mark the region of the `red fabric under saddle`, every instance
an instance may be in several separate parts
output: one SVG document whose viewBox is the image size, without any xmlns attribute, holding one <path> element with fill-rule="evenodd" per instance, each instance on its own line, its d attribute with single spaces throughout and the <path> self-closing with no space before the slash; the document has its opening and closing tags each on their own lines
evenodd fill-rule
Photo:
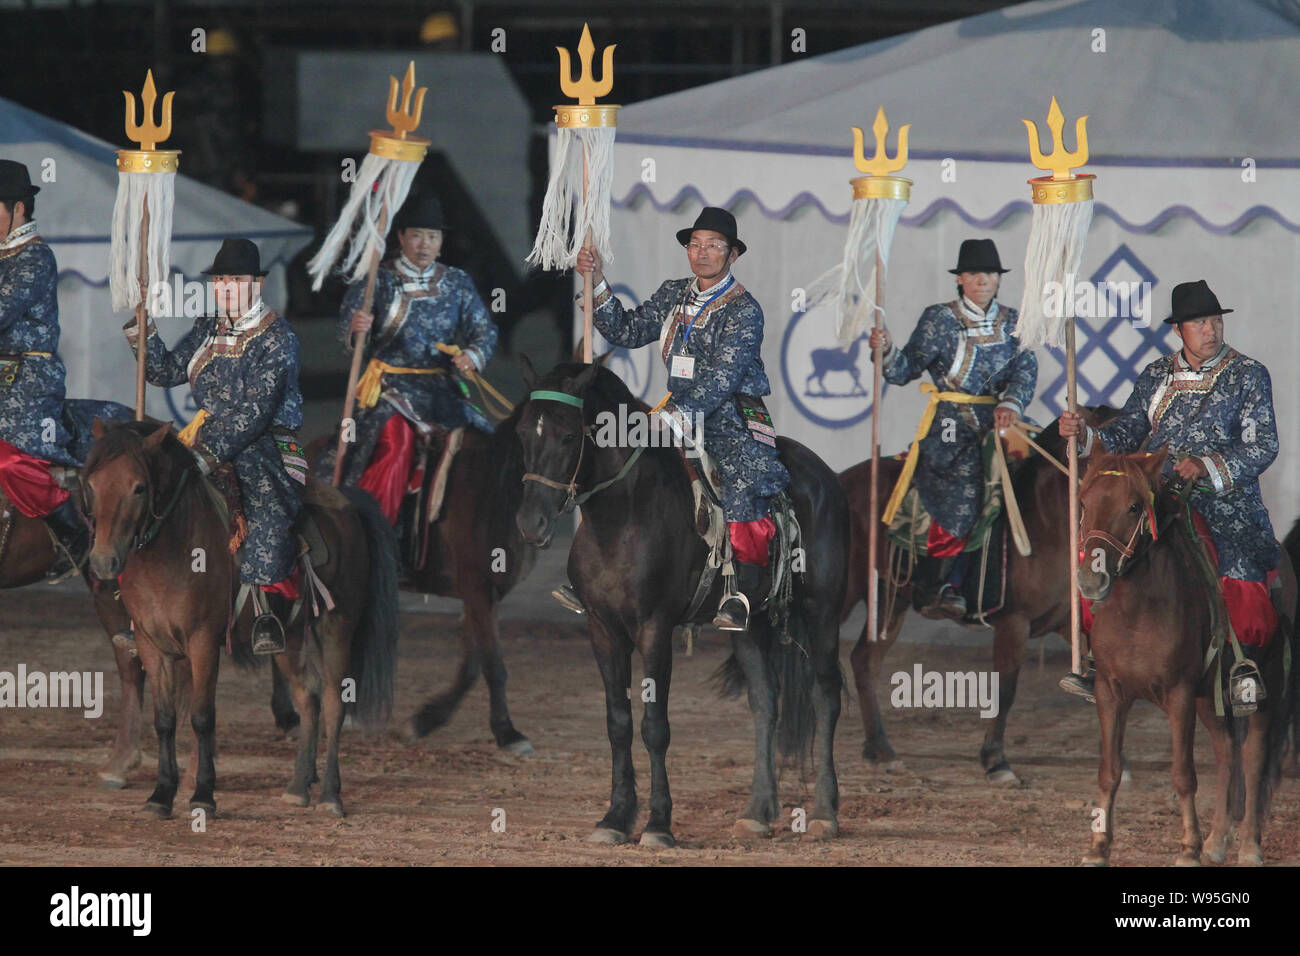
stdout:
<svg viewBox="0 0 1300 956">
<path fill-rule="evenodd" d="M 1268 585 L 1279 573 L 1275 570 L 1269 572 L 1267 582 L 1257 582 L 1221 577 L 1220 583 L 1231 626 L 1240 644 L 1262 648 L 1266 646 L 1277 629 L 1277 615 L 1269 596 Z M 1192 511 L 1193 525 L 1214 566 L 1218 568 L 1218 553 L 1206 521 L 1198 512 Z M 1089 601 L 1081 597 L 1081 624 L 1084 632 L 1090 632 L 1094 620 Z"/>
<path fill-rule="evenodd" d="M 69 493 L 57 485 L 50 474 L 50 462 L 25 453 L 7 441 L 0 440 L 0 489 L 18 510 L 28 517 L 42 517 L 50 514 L 67 500 Z"/>
</svg>

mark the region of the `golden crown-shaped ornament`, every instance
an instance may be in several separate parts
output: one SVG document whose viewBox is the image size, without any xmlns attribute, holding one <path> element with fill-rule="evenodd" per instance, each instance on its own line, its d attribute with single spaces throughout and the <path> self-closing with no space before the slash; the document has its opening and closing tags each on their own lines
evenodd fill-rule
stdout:
<svg viewBox="0 0 1300 956">
<path fill-rule="evenodd" d="M 156 145 L 170 137 L 172 126 L 172 101 L 175 94 L 173 90 L 164 94 L 159 122 L 154 122 L 157 93 L 151 70 L 149 70 L 141 92 L 143 120 L 137 124 L 135 97 L 130 91 L 122 91 L 125 98 L 125 132 L 128 139 L 138 144 L 140 149 L 117 150 L 117 168 L 122 172 L 149 173 L 174 173 L 178 170 L 180 150 L 158 150 Z"/>
<path fill-rule="evenodd" d="M 400 87 L 401 102 L 399 107 L 399 84 L 395 77 L 390 76 L 390 86 L 386 114 L 386 119 L 393 129 L 384 131 L 372 130 L 369 134 L 371 138 L 370 153 L 385 158 L 410 162 L 419 162 L 423 160 L 431 140 L 410 135 L 419 125 L 425 96 L 427 92 L 427 87 L 415 88 L 414 62 L 410 61 Z"/>
<path fill-rule="evenodd" d="M 592 63 L 595 47 L 586 23 L 577 47 L 580 69 L 578 79 L 573 78 L 569 51 L 565 47 L 556 46 L 560 59 L 560 83 L 563 94 L 577 99 L 577 104 L 556 105 L 556 126 L 562 128 L 589 127 L 616 127 L 618 105 L 596 104 L 596 98 L 610 94 L 613 87 L 613 54 L 617 44 L 604 47 L 600 81 L 593 76 Z"/>
<path fill-rule="evenodd" d="M 908 135 L 911 124 L 906 124 L 899 128 L 897 138 L 897 151 L 893 158 L 889 158 L 885 142 L 889 126 L 883 107 L 879 107 L 872 129 L 875 140 L 875 154 L 870 160 L 864 156 L 864 134 L 860 127 L 852 127 L 854 138 L 854 160 L 856 168 L 867 175 L 850 180 L 854 199 L 869 198 L 909 199 L 912 180 L 888 174 L 904 169 L 908 156 Z"/>
<path fill-rule="evenodd" d="M 1077 118 L 1075 130 L 1076 147 L 1073 152 L 1065 151 L 1062 135 L 1065 119 L 1053 95 L 1047 117 L 1047 125 L 1052 137 L 1052 152 L 1046 155 L 1042 154 L 1038 129 L 1035 123 L 1029 120 L 1023 120 L 1028 134 L 1031 161 L 1038 168 L 1051 171 L 1052 176 L 1029 178 L 1034 204 L 1058 204 L 1085 201 L 1093 198 L 1092 182 L 1096 177 L 1090 173 L 1075 174 L 1071 171 L 1088 162 L 1089 154 L 1086 126 L 1087 114 Z"/>
</svg>

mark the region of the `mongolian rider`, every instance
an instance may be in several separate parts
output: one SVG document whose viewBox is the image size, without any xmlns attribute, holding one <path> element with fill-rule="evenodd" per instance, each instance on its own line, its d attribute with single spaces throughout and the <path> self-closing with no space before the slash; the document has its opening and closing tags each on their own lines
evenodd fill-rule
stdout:
<svg viewBox="0 0 1300 956">
<path fill-rule="evenodd" d="M 68 493 L 50 475 L 50 465 L 79 465 L 68 446 L 71 438 L 63 423 L 66 369 L 57 352 L 60 336 L 57 296 L 57 266 L 53 252 L 38 233 L 35 217 L 35 196 L 41 189 L 31 184 L 26 166 L 11 160 L 0 160 L 0 489 L 21 514 L 43 518 L 65 550 L 50 573 L 59 576 L 81 562 L 88 548 L 89 530 Z"/>
<path fill-rule="evenodd" d="M 1259 486 L 1259 475 L 1274 461 L 1279 447 L 1274 415 L 1270 374 L 1265 366 L 1226 344 L 1223 316 L 1235 310 L 1223 308 L 1205 280 L 1178 284 L 1171 293 L 1172 313 L 1164 322 L 1174 326 L 1183 348 L 1150 364 L 1140 375 L 1127 402 L 1117 417 L 1097 430 L 1085 425 L 1080 415 L 1066 411 L 1059 420 L 1062 437 L 1079 436 L 1081 457 L 1100 447 L 1116 455 L 1168 445 L 1171 451 L 1167 464 L 1175 475 L 1194 484 L 1188 498 L 1191 507 L 1205 519 L 1217 550 L 1221 587 L 1230 623 L 1247 657 L 1254 659 L 1276 630 L 1278 620 L 1268 592 L 1268 580 L 1279 564 L 1280 552 Z M 1060 682 L 1064 690 L 1092 698 L 1095 675 L 1071 674 Z M 1233 700 L 1240 699 L 1240 687 L 1232 687 Z"/>
<path fill-rule="evenodd" d="M 249 587 L 257 613 L 253 627 L 253 652 L 260 654 L 281 653 L 285 648 L 284 625 L 291 602 L 298 597 L 297 538 L 290 532 L 301 507 L 300 493 L 306 479 L 306 462 L 294 436 L 302 421 L 302 399 L 299 387 L 300 342 L 286 320 L 268 307 L 261 297 L 265 274 L 257 247 L 251 240 L 226 238 L 208 270 L 217 306 L 217 316 L 201 316 L 173 350 L 168 350 L 150 321 L 147 332 L 147 376 L 150 383 L 169 388 L 188 381 L 200 411 L 178 437 L 192 449 L 199 470 L 206 475 L 223 463 L 232 462 L 248 526 L 239 577 Z M 134 319 L 123 329 L 134 353 L 137 349 L 138 330 Z"/>
<path fill-rule="evenodd" d="M 995 243 L 988 238 L 962 241 L 955 273 L 958 297 L 950 302 L 927 307 L 904 348 L 895 350 L 889 332 L 883 327 L 871 333 L 870 347 L 883 348 L 882 365 L 885 380 L 894 385 L 906 384 L 928 371 L 939 391 L 970 396 L 972 401 L 939 401 L 929 433 L 918 437 L 915 479 L 922 504 L 930 516 L 926 558 L 917 563 L 914 580 L 916 607 L 928 616 L 962 618 L 967 611 L 962 589 L 966 563 L 965 542 L 980 512 L 984 490 L 981 444 L 990 426 L 1002 430 L 1012 426 L 1032 400 L 1037 377 L 1037 359 L 1032 351 L 1021 348 L 1013 336 L 1018 310 L 1000 304 L 996 298 L 1003 270 Z"/>
<path fill-rule="evenodd" d="M 736 583 L 741 592 L 756 592 L 776 528 L 769 514 L 769 499 L 787 487 L 790 476 L 778 456 L 771 420 L 761 400 L 771 390 L 761 357 L 765 321 L 759 304 L 730 271 L 745 249 L 732 214 L 718 207 L 705 207 L 691 227 L 679 230 L 675 237 L 685 249 L 693 278 L 667 279 L 647 302 L 630 311 L 611 292 L 594 249 L 582 249 L 576 260 L 577 272 L 593 275 L 593 324 L 610 343 L 632 349 L 656 341 L 669 372 L 670 400 L 661 413 L 668 420 L 703 420 L 702 435 L 693 436 L 712 457 L 720 476 L 722 505 L 737 566 Z M 734 593 L 725 593 L 713 625 L 726 630 L 746 630 L 749 610 Z"/>
<path fill-rule="evenodd" d="M 390 522 L 396 527 L 415 459 L 417 436 L 427 437 L 435 424 L 449 429 L 469 425 L 489 433 L 493 428 L 452 379 L 451 369 L 463 374 L 483 370 L 495 351 L 498 331 L 467 272 L 438 262 L 446 226 L 439 201 L 429 193 L 412 195 L 402 206 L 394 222 L 400 249 L 397 258 L 383 264 L 377 273 L 372 311 L 361 310 L 365 280 L 351 285 L 341 305 L 341 335 L 351 351 L 353 336 L 375 330 L 366 345 L 367 368 L 358 386 L 355 443 L 349 450 L 342 484 L 359 486 L 373 496 Z M 333 474 L 334 449 L 317 463 L 316 473 L 327 478 Z"/>
</svg>

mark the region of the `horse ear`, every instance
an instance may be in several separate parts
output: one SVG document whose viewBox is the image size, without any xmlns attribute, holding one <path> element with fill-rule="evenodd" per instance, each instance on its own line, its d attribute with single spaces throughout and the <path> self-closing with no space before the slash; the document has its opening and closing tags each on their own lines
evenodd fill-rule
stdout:
<svg viewBox="0 0 1300 956">
<path fill-rule="evenodd" d="M 575 378 L 571 387 L 574 393 L 580 395 L 584 395 L 587 389 L 603 366 L 599 362 L 594 362 L 586 368 Z"/>
<path fill-rule="evenodd" d="M 92 435 L 97 440 L 101 440 L 106 430 L 104 423 L 101 418 L 97 417 L 93 420 L 92 427 Z"/>
<path fill-rule="evenodd" d="M 594 363 L 602 367 L 608 367 L 608 363 L 615 350 L 611 348 L 594 359 Z"/>
<path fill-rule="evenodd" d="M 518 363 L 525 385 L 530 392 L 535 389 L 538 376 L 531 362 L 526 354 L 521 352 L 518 358 Z"/>
<path fill-rule="evenodd" d="M 1157 451 L 1146 455 L 1141 461 L 1141 465 L 1153 484 L 1158 483 L 1164 465 L 1169 453 L 1169 447 L 1166 443 Z"/>
<path fill-rule="evenodd" d="M 159 427 L 152 432 L 145 438 L 144 443 L 147 448 L 153 449 L 158 447 L 172 430 L 172 423 L 169 421 Z"/>
</svg>

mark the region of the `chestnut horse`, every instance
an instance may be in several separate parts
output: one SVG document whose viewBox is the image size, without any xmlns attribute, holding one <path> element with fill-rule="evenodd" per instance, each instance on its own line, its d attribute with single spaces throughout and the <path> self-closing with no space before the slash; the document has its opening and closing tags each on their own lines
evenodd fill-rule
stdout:
<svg viewBox="0 0 1300 956">
<path fill-rule="evenodd" d="M 1007 552 L 1007 593 L 1004 608 L 989 617 L 993 630 L 994 667 L 999 674 L 997 715 L 989 720 L 979 759 L 990 782 L 1014 785 L 1019 782 L 1004 752 L 1004 735 L 1028 641 L 1054 633 L 1069 635 L 1068 478 L 1047 459 L 1035 454 L 1014 473 L 1012 482 L 1033 552 L 1027 557 L 1010 545 Z M 904 618 L 911 605 L 912 587 L 910 583 L 898 588 L 892 614 L 886 619 L 883 602 L 888 586 L 888 539 L 883 529 L 878 538 L 877 567 L 880 573 L 878 639 L 872 641 L 867 622 L 850 656 L 865 736 L 863 758 L 870 763 L 892 768 L 897 758 L 885 732 L 875 686 L 886 656 L 900 632 Z M 864 461 L 839 474 L 850 504 L 852 525 L 850 569 L 842 620 L 866 597 L 870 510 L 870 461 Z M 1065 461 L 1066 444 L 1054 423 L 1037 435 L 1036 442 L 1058 461 Z M 891 458 L 881 458 L 881 508 L 903 465 Z M 1113 409 L 1080 409 L 1091 424 L 1101 424 L 1114 415 Z"/>
<path fill-rule="evenodd" d="M 1082 549 L 1086 555 L 1105 555 L 1079 565 L 1077 577 L 1081 593 L 1093 603 L 1091 646 L 1096 665 L 1096 702 L 1101 734 L 1098 808 L 1085 864 L 1106 865 L 1113 845 L 1115 796 L 1120 783 L 1123 737 L 1127 715 L 1134 700 L 1148 699 L 1165 711 L 1172 731 L 1172 780 L 1181 805 L 1182 835 L 1177 865 L 1200 865 L 1202 853 L 1215 864 L 1225 860 L 1232 817 L 1242 821 L 1238 863 L 1262 865 L 1261 830 L 1280 771 L 1296 697 L 1284 680 L 1284 650 L 1295 641 L 1296 580 L 1288 557 L 1283 551 L 1278 629 L 1258 663 L 1268 695 L 1248 719 L 1216 716 L 1214 694 L 1220 659 L 1204 666 L 1211 637 L 1211 599 L 1205 581 L 1197 572 L 1199 546 L 1181 513 L 1161 522 L 1154 540 L 1149 526 L 1157 522 L 1154 504 L 1168 447 L 1152 454 L 1093 454 L 1080 488 Z M 1217 767 L 1218 785 L 1210 833 L 1203 843 L 1195 806 L 1194 738 L 1198 713 L 1211 736 Z M 1221 647 L 1219 654 L 1231 660 L 1231 650 Z"/>
<path fill-rule="evenodd" d="M 650 815 L 639 842 L 650 847 L 674 846 L 666 756 L 670 738 L 668 703 L 672 669 L 672 632 L 687 616 L 710 551 L 695 529 L 695 508 L 689 481 L 677 448 L 649 446 L 635 449 L 599 444 L 591 432 L 601 416 L 648 411 L 617 375 L 598 365 L 561 364 L 539 381 L 530 364 L 520 359 L 530 396 L 516 427 L 529 477 L 516 518 L 525 538 L 541 547 L 548 545 L 562 516 L 581 503 L 583 520 L 573 540 L 568 563 L 569 579 L 587 611 L 591 642 L 604 683 L 607 726 L 613 766 L 609 809 L 591 835 L 591 842 L 620 843 L 628 839 L 637 820 L 637 793 L 631 751 L 633 733 L 631 672 L 633 648 L 642 652 L 646 675 L 638 694 L 646 706 L 641 727 L 651 766 Z M 749 805 L 732 830 L 742 840 L 768 835 L 781 810 L 775 774 L 775 749 L 804 758 L 817 742 L 815 805 L 807 820 L 807 833 L 815 839 L 837 835 L 838 788 L 832 747 L 843 685 L 838 660 L 838 612 L 842 603 L 848 553 L 848 509 L 834 474 L 813 452 L 783 437 L 776 443 L 791 477 L 789 495 L 801 527 L 806 572 L 794 577 L 788 629 L 778 634 L 756 592 L 748 595 L 752 608 L 748 631 L 733 633 L 733 653 L 717 675 L 725 691 L 747 688 L 755 726 L 755 760 Z M 718 607 L 721 577 L 689 620 L 707 622 Z"/>
<path fill-rule="evenodd" d="M 144 809 L 159 817 L 169 817 L 179 783 L 175 750 L 180 666 L 187 667 L 192 680 L 191 721 L 197 741 L 196 781 L 190 807 L 215 812 L 215 690 L 222 645 L 226 640 L 236 585 L 236 566 L 228 556 L 229 528 L 211 489 L 205 488 L 193 454 L 173 436 L 170 425 L 134 422 L 106 427 L 97 421 L 82 481 L 94 529 L 90 568 L 100 580 L 118 580 L 122 602 L 136 625 L 136 647 L 152 685 L 159 746 L 157 784 Z M 344 680 L 354 680 L 356 715 L 364 723 L 380 723 L 391 710 L 396 643 L 396 553 L 392 531 L 371 498 L 361 493 L 345 493 L 312 483 L 303 492 L 304 510 L 314 519 L 327 548 L 328 560 L 315 570 L 332 596 L 334 607 L 316 616 L 309 612 L 311 585 L 303 574 L 304 608 L 286 629 L 287 651 L 275 656 L 275 665 L 288 680 L 303 723 L 294 773 L 283 800 L 306 807 L 316 774 L 316 753 L 322 710 L 327 740 L 326 768 L 318 805 L 343 816 L 338 763 L 339 738 L 344 718 Z M 251 600 L 241 613 L 237 634 L 244 638 L 252 613 Z"/>
</svg>

